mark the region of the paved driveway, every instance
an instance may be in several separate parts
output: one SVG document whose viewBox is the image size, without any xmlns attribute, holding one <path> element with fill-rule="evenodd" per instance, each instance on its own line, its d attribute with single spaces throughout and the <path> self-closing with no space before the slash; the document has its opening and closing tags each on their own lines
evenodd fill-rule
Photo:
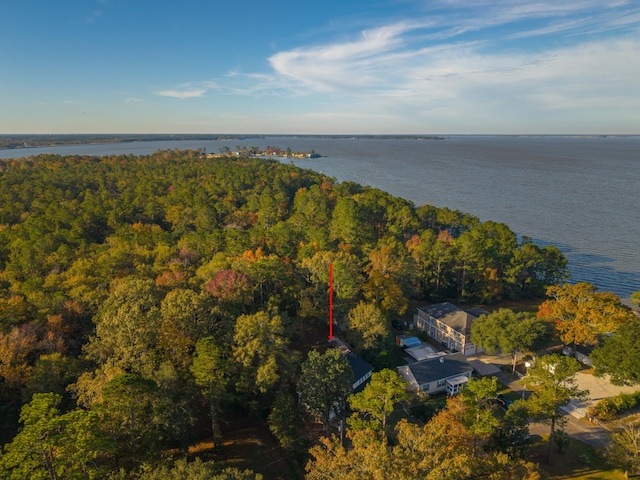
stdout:
<svg viewBox="0 0 640 480">
<path fill-rule="evenodd" d="M 597 448 L 606 446 L 608 439 L 608 432 L 603 428 L 582 420 L 586 415 L 586 409 L 604 398 L 611 397 L 621 393 L 630 393 L 640 390 L 640 386 L 630 387 L 620 387 L 613 385 L 605 378 L 596 377 L 588 370 L 578 372 L 576 379 L 580 389 L 589 390 L 589 397 L 581 401 L 572 400 L 567 406 L 562 408 L 569 416 L 567 425 L 565 429 L 571 436 Z M 511 355 L 479 355 L 467 358 L 481 375 L 496 375 L 500 382 L 514 391 L 527 393 L 517 377 L 503 372 L 499 367 L 511 364 Z M 537 434 L 548 433 L 549 426 L 531 423 L 530 428 L 531 433 Z"/>
<path fill-rule="evenodd" d="M 499 366 L 493 363 L 483 361 L 477 357 L 468 357 L 467 360 L 478 373 L 482 376 L 495 375 L 501 371 Z"/>
<path fill-rule="evenodd" d="M 640 391 L 640 385 L 632 387 L 620 386 L 615 386 L 606 378 L 597 377 L 591 373 L 591 369 L 578 372 L 576 379 L 580 389 L 589 391 L 589 397 L 581 402 L 574 402 L 574 407 L 569 410 L 581 409 L 585 409 L 589 406 L 594 405 L 599 401 L 605 398 L 614 396 L 620 393 L 629 393 Z M 470 356 L 467 359 L 481 375 L 494 375 L 498 376 L 500 381 L 515 391 L 520 391 L 523 387 L 518 379 L 509 374 L 503 374 L 499 367 L 506 365 L 511 365 L 511 355 L 483 355 Z M 584 417 L 584 412 L 569 412 L 580 418 Z"/>
<path fill-rule="evenodd" d="M 563 410 L 578 418 L 582 418 L 586 416 L 586 411 L 589 406 L 594 406 L 599 401 L 604 398 L 616 396 L 621 393 L 632 393 L 640 390 L 640 386 L 629 387 L 623 386 L 614 386 L 607 378 L 597 377 L 588 371 L 580 371 L 576 376 L 577 382 L 580 388 L 589 392 L 588 398 L 581 400 L 572 400 Z"/>
</svg>

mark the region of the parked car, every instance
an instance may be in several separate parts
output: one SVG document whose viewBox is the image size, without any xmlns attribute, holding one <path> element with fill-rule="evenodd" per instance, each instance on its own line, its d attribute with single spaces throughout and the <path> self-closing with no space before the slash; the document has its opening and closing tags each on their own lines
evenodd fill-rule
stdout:
<svg viewBox="0 0 640 480">
<path fill-rule="evenodd" d="M 511 406 L 512 402 L 513 401 L 507 398 L 502 394 L 498 394 L 496 397 L 496 402 L 501 406 L 506 409 L 507 409 Z"/>
<path fill-rule="evenodd" d="M 394 329 L 398 330 L 402 330 L 403 328 L 400 322 L 396 320 L 394 320 L 391 322 Z"/>
</svg>

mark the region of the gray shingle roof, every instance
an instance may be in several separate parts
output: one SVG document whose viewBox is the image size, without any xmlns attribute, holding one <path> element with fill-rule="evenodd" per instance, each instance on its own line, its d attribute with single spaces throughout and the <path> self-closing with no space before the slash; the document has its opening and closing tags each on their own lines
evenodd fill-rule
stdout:
<svg viewBox="0 0 640 480">
<path fill-rule="evenodd" d="M 427 306 L 419 307 L 419 310 L 436 319 L 466 336 L 470 335 L 472 322 L 480 315 L 478 314 L 487 313 L 478 308 L 471 309 L 466 311 L 448 302 L 436 304 Z"/>
<path fill-rule="evenodd" d="M 413 363 L 408 365 L 408 367 L 419 385 L 423 385 L 429 383 L 439 380 L 463 374 L 472 372 L 473 368 L 466 360 L 464 356 L 460 353 L 456 353 L 445 357 L 435 358 Z"/>
<path fill-rule="evenodd" d="M 363 360 L 352 353 L 346 354 L 346 358 L 353 372 L 354 378 L 354 383 L 373 371 L 373 367 L 369 364 Z"/>
<path fill-rule="evenodd" d="M 337 337 L 334 336 L 329 342 L 334 348 L 338 349 L 347 360 L 353 372 L 353 379 L 354 383 L 361 379 L 373 371 L 373 367 L 365 361 L 358 357 L 353 353 L 348 345 Z M 356 390 L 359 390 L 364 387 L 364 383 Z"/>
</svg>

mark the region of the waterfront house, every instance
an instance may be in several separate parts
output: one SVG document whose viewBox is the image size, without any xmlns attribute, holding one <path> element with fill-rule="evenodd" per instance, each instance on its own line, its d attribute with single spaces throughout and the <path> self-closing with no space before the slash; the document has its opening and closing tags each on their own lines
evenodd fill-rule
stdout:
<svg viewBox="0 0 640 480">
<path fill-rule="evenodd" d="M 417 308 L 417 314 L 413 317 L 417 328 L 424 331 L 432 338 L 446 348 L 453 352 L 461 352 L 464 356 L 474 355 L 484 351 L 471 341 L 471 326 L 474 320 L 488 312 L 478 308 L 464 310 L 448 302 L 446 302 Z"/>
</svg>

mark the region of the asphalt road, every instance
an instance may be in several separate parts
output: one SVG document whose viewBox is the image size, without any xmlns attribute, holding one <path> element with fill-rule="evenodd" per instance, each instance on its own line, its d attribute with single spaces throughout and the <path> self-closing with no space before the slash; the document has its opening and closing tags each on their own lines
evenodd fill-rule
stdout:
<svg viewBox="0 0 640 480">
<path fill-rule="evenodd" d="M 600 426 L 593 425 L 585 421 L 576 418 L 569 414 L 567 414 L 563 417 L 568 421 L 564 429 L 570 437 L 580 441 L 597 449 L 604 449 L 608 444 L 608 431 Z M 530 423 L 529 428 L 530 435 L 549 435 L 551 426 L 537 423 Z"/>
</svg>

